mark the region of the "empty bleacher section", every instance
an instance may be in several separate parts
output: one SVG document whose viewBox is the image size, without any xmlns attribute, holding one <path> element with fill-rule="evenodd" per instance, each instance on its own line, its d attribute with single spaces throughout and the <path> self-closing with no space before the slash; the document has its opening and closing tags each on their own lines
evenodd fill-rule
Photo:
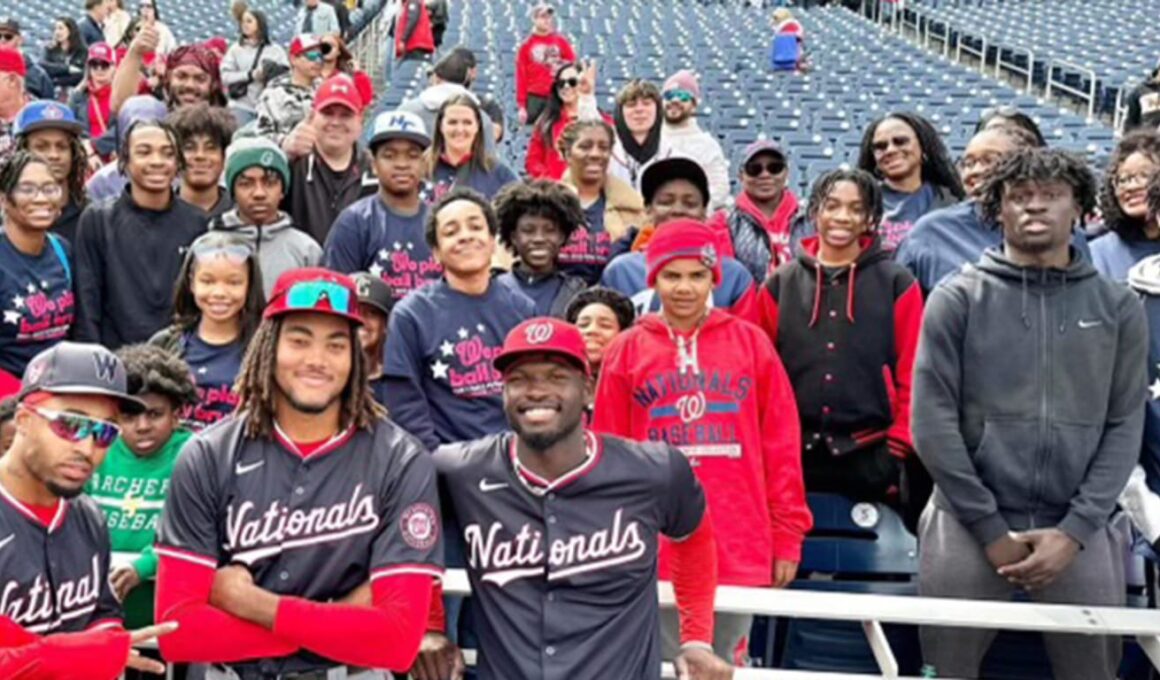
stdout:
<svg viewBox="0 0 1160 680">
<path fill-rule="evenodd" d="M 1111 151 L 1112 129 L 1020 92 L 974 70 L 908 42 L 883 27 L 844 8 L 830 7 L 800 12 L 813 69 L 805 74 L 769 71 L 770 32 L 768 11 L 699 3 L 596 0 L 583 3 L 563 3 L 560 9 L 561 30 L 576 40 L 578 54 L 599 60 L 597 93 L 600 106 L 611 111 L 616 90 L 634 76 L 659 82 L 680 68 L 692 67 L 700 74 L 703 94 L 699 115 L 700 126 L 715 133 L 732 161 L 746 144 L 762 136 L 780 139 L 792 151 L 792 187 L 801 194 L 820 173 L 843 164 L 856 164 L 862 130 L 870 121 L 895 109 L 918 111 L 936 123 L 953 155 L 960 155 L 981 113 L 992 106 L 1017 105 L 1038 120 L 1052 144 L 1088 154 L 1099 163 Z M 455 5 L 445 45 L 466 44 L 476 51 L 479 64 L 478 92 L 491 94 L 505 104 L 509 131 L 503 150 L 513 165 L 521 166 L 529 132 L 515 127 L 514 54 L 528 29 L 525 4 L 503 0 L 475 0 Z M 394 68 L 377 109 L 391 109 L 423 88 L 426 71 L 413 62 Z"/>
</svg>

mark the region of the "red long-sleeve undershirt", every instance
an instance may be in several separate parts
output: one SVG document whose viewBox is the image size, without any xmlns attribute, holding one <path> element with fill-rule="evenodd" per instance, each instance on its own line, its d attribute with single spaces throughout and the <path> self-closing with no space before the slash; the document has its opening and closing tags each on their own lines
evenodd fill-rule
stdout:
<svg viewBox="0 0 1160 680">
<path fill-rule="evenodd" d="M 62 633 L 41 637 L 25 630 L 9 618 L 0 616 L 0 677 L 11 680 L 60 680 L 76 677 L 79 669 L 84 669 L 84 677 L 96 680 L 114 680 L 122 674 L 129 655 L 130 635 L 122 629 L 92 629 L 77 633 Z"/>
<path fill-rule="evenodd" d="M 402 573 L 383 576 L 372 581 L 372 607 L 338 603 L 318 603 L 295 597 L 281 596 L 272 631 L 236 617 L 209 604 L 215 572 L 213 568 L 167 555 L 160 555 L 157 584 L 157 609 L 160 620 L 179 621 L 179 630 L 159 639 L 163 657 L 170 661 L 228 662 L 290 655 L 303 648 L 340 663 L 364 667 L 407 670 L 415 659 L 424 630 L 433 577 L 427 574 Z"/>
<path fill-rule="evenodd" d="M 715 593 L 717 585 L 717 551 L 711 523 L 707 511 L 699 526 L 682 541 L 672 541 L 672 580 L 680 623 L 680 643 L 702 643 L 711 645 L 713 638 L 713 616 Z M 445 632 L 445 618 L 442 600 L 442 585 L 436 582 L 432 590 L 426 630 L 437 632 Z"/>
</svg>

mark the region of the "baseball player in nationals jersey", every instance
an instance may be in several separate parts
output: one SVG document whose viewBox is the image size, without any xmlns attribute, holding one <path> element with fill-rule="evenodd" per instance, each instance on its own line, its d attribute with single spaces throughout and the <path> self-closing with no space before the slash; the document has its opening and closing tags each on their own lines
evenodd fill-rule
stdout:
<svg viewBox="0 0 1160 680">
<path fill-rule="evenodd" d="M 581 424 L 592 389 L 585 344 L 577 328 L 561 321 L 542 317 L 523 322 L 510 332 L 493 364 L 503 374 L 503 403 L 512 432 L 442 447 L 434 455 L 448 513 L 454 517 L 466 545 L 469 577 L 476 600 L 480 680 L 542 679 L 547 680 L 641 680 L 661 677 L 656 584 L 658 539 L 661 533 L 674 539 L 677 553 L 672 581 L 682 613 L 682 649 L 676 661 L 679 678 L 703 680 L 731 678 L 733 669 L 711 651 L 716 570 L 716 550 L 702 490 L 682 453 L 665 444 L 632 442 L 591 432 Z M 413 676 L 418 680 L 446 680 L 460 674 L 463 664 L 456 649 L 440 633 L 443 618 L 434 611 Z"/>
<path fill-rule="evenodd" d="M 94 502 L 80 493 L 120 431 L 114 422 L 122 407 L 143 408 L 142 403 L 127 395 L 125 367 L 115 355 L 100 346 L 64 342 L 40 353 L 27 366 L 15 416 L 16 434 L 13 444 L 0 461 L 0 678 L 113 680 L 127 669 L 163 674 L 165 667 L 130 650 L 130 644 L 149 640 L 174 628 L 171 623 L 130 632 L 122 631 L 120 607 L 109 584 L 110 544 L 103 516 Z"/>
<path fill-rule="evenodd" d="M 442 551 L 435 470 L 430 456 L 417 440 L 390 421 L 371 395 L 357 332 L 360 320 L 356 287 L 348 277 L 324 269 L 289 270 L 278 279 L 238 376 L 239 411 L 191 439 L 178 459 L 158 534 L 157 613 L 180 624 L 179 632 L 161 640 L 165 659 L 208 664 L 207 680 L 386 678 L 381 669 L 406 670 L 415 659 L 425 628 L 433 583 L 441 574 Z"/>
</svg>

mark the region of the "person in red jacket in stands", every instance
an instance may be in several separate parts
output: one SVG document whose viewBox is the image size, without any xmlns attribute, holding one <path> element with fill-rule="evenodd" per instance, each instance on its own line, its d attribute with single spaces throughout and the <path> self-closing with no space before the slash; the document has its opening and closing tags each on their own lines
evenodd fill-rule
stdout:
<svg viewBox="0 0 1160 680">
<path fill-rule="evenodd" d="M 395 57 L 399 60 L 428 60 L 435 50 L 434 37 L 427 8 L 423 0 L 401 0 L 395 28 Z"/>
<path fill-rule="evenodd" d="M 555 9 L 551 4 L 541 2 L 532 8 L 533 29 L 531 34 L 518 50 L 516 64 L 516 86 L 519 121 L 521 125 L 537 121 L 547 105 L 555 83 L 555 75 L 561 66 L 576 61 L 575 52 L 568 39 L 556 31 L 555 18 Z"/>
<path fill-rule="evenodd" d="M 910 428 L 911 381 L 923 310 L 921 288 L 908 270 L 892 260 L 875 233 L 882 214 L 881 192 L 873 175 L 859 170 L 835 170 L 816 180 L 808 203 L 808 215 L 819 235 L 802 240 L 802 253 L 769 276 L 758 296 L 762 324 L 772 340 L 792 382 L 802 425 L 803 440 L 802 461 L 808 491 L 840 493 L 855 501 L 897 501 L 903 462 L 914 453 Z"/>
<path fill-rule="evenodd" d="M 593 430 L 637 440 L 665 441 L 685 452 L 705 490 L 718 544 L 719 584 L 755 587 L 784 587 L 795 579 L 804 537 L 813 524 L 806 502 L 801 467 L 799 424 L 792 386 L 770 340 L 759 327 L 706 304 L 715 284 L 721 280 L 721 258 L 716 251 L 717 234 L 703 223 L 683 218 L 661 226 L 652 238 L 647 253 L 648 283 L 661 299 L 661 313 L 648 314 L 614 340 L 605 355 L 596 393 Z M 714 652 L 731 660 L 739 643 L 749 635 L 752 615 L 716 613 Z M 662 611 L 662 655 L 669 660 L 676 652 L 676 615 Z M 668 578 L 667 550 L 670 545 L 661 546 L 661 577 Z"/>
<path fill-rule="evenodd" d="M 611 124 L 611 119 L 599 111 L 595 95 L 596 65 L 592 60 L 584 64 L 567 63 L 561 66 L 556 73 L 551 96 L 544 110 L 537 119 L 529 140 L 525 162 L 525 169 L 529 179 L 541 179 L 560 180 L 569 168 L 559 144 L 562 134 L 571 122 L 578 120 L 589 120 L 603 118 Z"/>
</svg>

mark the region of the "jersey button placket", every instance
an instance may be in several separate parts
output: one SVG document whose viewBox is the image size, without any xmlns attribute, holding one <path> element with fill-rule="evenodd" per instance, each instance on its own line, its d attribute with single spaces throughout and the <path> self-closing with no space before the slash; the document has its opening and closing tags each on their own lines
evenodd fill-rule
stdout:
<svg viewBox="0 0 1160 680">
<path fill-rule="evenodd" d="M 541 609 L 542 613 L 543 649 L 541 665 L 543 670 L 542 677 L 551 678 L 558 676 L 552 670 L 558 650 L 553 642 L 561 631 L 563 623 L 560 619 L 560 612 L 558 608 L 546 606 L 546 603 L 556 602 L 556 595 L 553 591 L 553 582 L 549 579 L 544 586 L 548 591 L 544 597 L 544 604 Z M 558 540 L 564 540 L 561 534 L 559 519 L 556 513 L 557 497 L 554 492 L 550 492 L 543 497 L 541 506 L 544 519 L 544 544 L 549 562 L 547 569 L 550 576 L 552 568 L 550 561 L 551 557 L 551 546 Z"/>
</svg>

